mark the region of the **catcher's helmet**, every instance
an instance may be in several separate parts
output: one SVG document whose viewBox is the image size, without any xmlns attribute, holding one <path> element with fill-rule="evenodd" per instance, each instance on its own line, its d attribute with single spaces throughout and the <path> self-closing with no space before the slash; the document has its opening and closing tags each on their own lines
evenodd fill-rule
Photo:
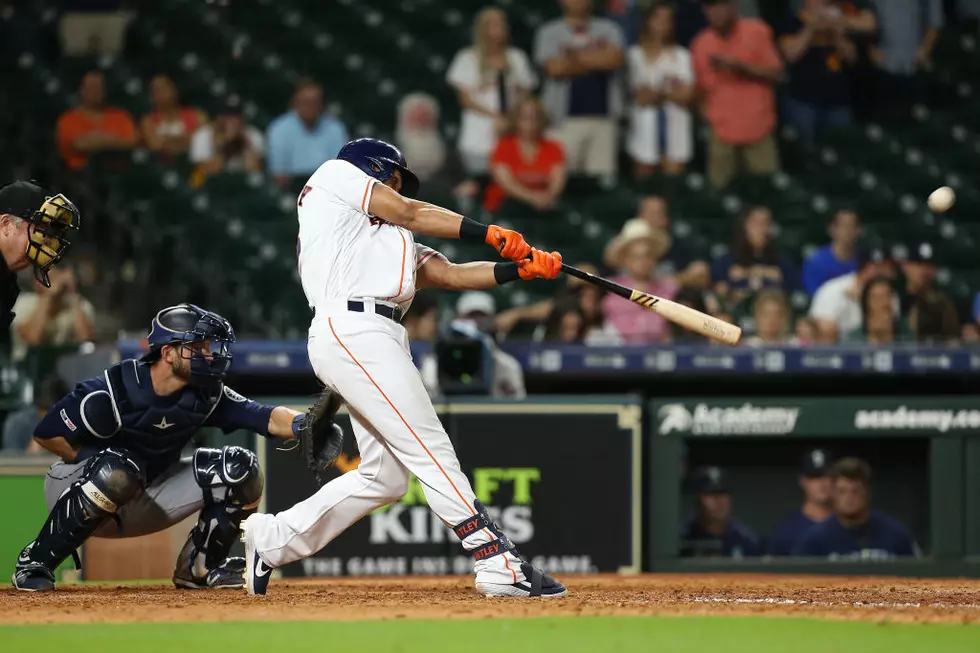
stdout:
<svg viewBox="0 0 980 653">
<path fill-rule="evenodd" d="M 73 203 L 61 194 L 51 196 L 41 187 L 26 181 L 16 181 L 0 188 L 0 214 L 11 214 L 28 222 L 28 240 L 25 256 L 34 268 L 35 278 L 48 288 L 51 284 L 48 273 L 63 257 L 67 252 L 71 243 L 68 239 L 68 232 L 80 228 L 80 213 Z"/>
<path fill-rule="evenodd" d="M 408 164 L 400 150 L 396 146 L 381 140 L 370 138 L 361 138 L 349 142 L 341 148 L 336 158 L 352 163 L 370 176 L 383 182 L 392 177 L 396 169 L 401 171 L 402 177 L 402 187 L 400 192 L 404 197 L 414 198 L 419 190 L 420 182 L 416 175 L 409 169 Z"/>
<path fill-rule="evenodd" d="M 141 357 L 141 361 L 154 362 L 160 358 L 160 351 L 164 345 L 177 346 L 182 356 L 190 359 L 190 383 L 217 392 L 232 362 L 230 346 L 236 339 L 232 326 L 226 319 L 217 314 L 188 303 L 184 303 L 163 309 L 154 317 L 147 340 L 150 346 L 149 351 Z M 207 348 L 203 350 L 190 349 L 183 346 L 192 343 L 207 343 Z"/>
</svg>

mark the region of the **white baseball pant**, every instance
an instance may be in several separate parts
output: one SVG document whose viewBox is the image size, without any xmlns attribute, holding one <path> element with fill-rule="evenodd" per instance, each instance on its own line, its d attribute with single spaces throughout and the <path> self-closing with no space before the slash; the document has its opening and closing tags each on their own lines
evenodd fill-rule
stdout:
<svg viewBox="0 0 980 653">
<path fill-rule="evenodd" d="M 352 524 L 375 509 L 398 500 L 407 491 L 410 472 L 419 479 L 430 507 L 446 525 L 452 527 L 475 515 L 474 494 L 468 478 L 463 473 L 450 440 L 438 418 L 411 357 L 407 334 L 401 325 L 372 313 L 356 313 L 339 307 L 314 321 L 308 343 L 308 355 L 318 379 L 341 395 L 351 411 L 353 429 L 361 457 L 359 467 L 324 485 L 315 495 L 276 515 L 255 515 L 248 521 L 259 556 L 270 566 L 280 566 L 316 553 Z M 519 560 L 510 552 L 475 562 L 479 582 L 508 584 L 524 581 Z M 497 538 L 484 528 L 468 535 L 463 541 L 464 549 L 473 550 Z"/>
</svg>

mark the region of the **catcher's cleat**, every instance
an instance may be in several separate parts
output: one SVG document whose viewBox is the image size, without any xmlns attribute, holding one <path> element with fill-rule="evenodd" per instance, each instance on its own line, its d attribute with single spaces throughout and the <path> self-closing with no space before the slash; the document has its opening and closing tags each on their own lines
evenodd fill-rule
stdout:
<svg viewBox="0 0 980 653">
<path fill-rule="evenodd" d="M 29 547 L 19 557 L 11 579 L 12 584 L 18 591 L 37 592 L 54 591 L 55 587 L 55 578 L 53 572 L 42 564 L 31 560 L 25 554 Z"/>
<path fill-rule="evenodd" d="M 243 522 L 242 527 L 241 540 L 245 546 L 245 568 L 243 573 L 246 590 L 251 595 L 265 595 L 273 568 L 263 561 L 255 549 L 254 543 L 249 536 L 249 522 L 259 515 L 252 515 Z"/>
<path fill-rule="evenodd" d="M 209 571 L 204 578 L 187 578 L 174 576 L 172 580 L 177 589 L 243 589 L 245 585 L 243 576 L 246 566 L 244 557 L 229 557 L 219 566 Z"/>
</svg>

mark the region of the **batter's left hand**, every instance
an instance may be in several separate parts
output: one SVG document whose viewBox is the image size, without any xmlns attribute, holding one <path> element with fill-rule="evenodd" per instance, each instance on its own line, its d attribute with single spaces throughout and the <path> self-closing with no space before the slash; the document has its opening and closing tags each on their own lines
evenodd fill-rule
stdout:
<svg viewBox="0 0 980 653">
<path fill-rule="evenodd" d="M 486 243 L 493 247 L 505 258 L 515 261 L 520 261 L 530 255 L 531 249 L 524 238 L 519 232 L 494 225 L 489 225 L 487 230 Z"/>
<path fill-rule="evenodd" d="M 549 253 L 531 248 L 531 258 L 522 260 L 518 262 L 519 275 L 522 280 L 528 280 L 538 278 L 551 279 L 555 279 L 561 270 L 562 260 L 562 255 L 558 252 L 553 252 Z"/>
</svg>

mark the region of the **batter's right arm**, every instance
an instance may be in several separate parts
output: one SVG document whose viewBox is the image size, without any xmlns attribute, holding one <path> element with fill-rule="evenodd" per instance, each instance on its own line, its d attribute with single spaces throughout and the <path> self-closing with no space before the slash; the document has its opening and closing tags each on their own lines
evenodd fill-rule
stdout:
<svg viewBox="0 0 980 653">
<path fill-rule="evenodd" d="M 422 235 L 441 238 L 454 239 L 479 240 L 494 247 L 503 257 L 516 261 L 524 260 L 530 254 L 531 248 L 520 233 L 493 225 L 483 225 L 445 208 L 405 197 L 381 183 L 375 183 L 372 190 L 368 210 L 369 214 L 378 217 Z"/>
</svg>

